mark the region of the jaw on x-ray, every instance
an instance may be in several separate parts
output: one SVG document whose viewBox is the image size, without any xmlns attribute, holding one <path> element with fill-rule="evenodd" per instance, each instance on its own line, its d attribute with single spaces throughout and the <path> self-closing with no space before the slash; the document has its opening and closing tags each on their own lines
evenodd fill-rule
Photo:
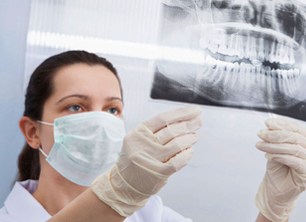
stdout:
<svg viewBox="0 0 306 222">
<path fill-rule="evenodd" d="M 160 59 L 156 63 L 156 71 L 151 93 L 151 98 L 210 105 L 225 106 L 271 111 L 306 120 L 305 109 L 306 94 L 305 90 L 306 86 L 305 42 L 306 6 L 300 2 L 289 0 L 191 0 L 163 0 L 163 16 L 161 21 L 160 44 L 167 47 L 184 48 L 201 54 L 201 60 L 196 62 L 173 61 Z"/>
</svg>

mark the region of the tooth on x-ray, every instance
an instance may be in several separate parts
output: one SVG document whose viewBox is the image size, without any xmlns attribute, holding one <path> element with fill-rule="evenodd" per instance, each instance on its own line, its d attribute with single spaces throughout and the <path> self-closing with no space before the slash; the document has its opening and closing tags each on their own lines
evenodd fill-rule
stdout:
<svg viewBox="0 0 306 222">
<path fill-rule="evenodd" d="M 191 90 L 199 96 L 220 104 L 234 106 L 281 108 L 293 107 L 297 102 L 306 100 L 306 93 L 304 93 L 304 87 L 306 83 L 306 73 L 304 65 L 306 41 L 305 34 L 305 20 L 306 6 L 296 1 L 290 0 L 272 0 L 268 1 L 238 0 L 163 0 L 164 7 L 190 14 L 189 21 L 183 15 L 181 21 L 173 20 L 166 21 L 164 29 L 161 33 L 161 44 L 173 47 L 186 48 L 193 50 L 201 51 L 203 58 L 202 64 L 192 65 L 186 63 L 163 60 L 157 61 L 157 69 L 161 74 Z M 166 14 L 170 11 L 164 10 Z M 169 14 L 164 17 L 169 18 Z"/>
</svg>

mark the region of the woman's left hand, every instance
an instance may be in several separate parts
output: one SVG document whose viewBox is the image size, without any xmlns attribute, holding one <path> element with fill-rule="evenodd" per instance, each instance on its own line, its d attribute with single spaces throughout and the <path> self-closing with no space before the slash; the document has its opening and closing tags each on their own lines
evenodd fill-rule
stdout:
<svg viewBox="0 0 306 222">
<path fill-rule="evenodd" d="M 261 213 L 268 219 L 272 221 L 279 222 L 286 221 L 294 210 L 297 198 L 306 189 L 306 129 L 301 126 L 297 123 L 281 119 L 274 119 L 270 118 L 265 123 L 268 129 L 259 131 L 258 135 L 263 141 L 257 142 L 256 147 L 260 150 L 266 152 L 265 157 L 268 159 L 266 172 L 255 199 L 256 204 Z"/>
</svg>

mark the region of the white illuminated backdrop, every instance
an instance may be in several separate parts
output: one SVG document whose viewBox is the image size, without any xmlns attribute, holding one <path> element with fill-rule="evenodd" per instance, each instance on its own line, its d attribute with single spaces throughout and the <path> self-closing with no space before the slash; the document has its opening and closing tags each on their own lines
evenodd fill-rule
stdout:
<svg viewBox="0 0 306 222">
<path fill-rule="evenodd" d="M 161 59 L 195 63 L 201 63 L 202 55 L 198 52 L 185 49 L 157 45 L 161 5 L 158 0 L 32 0 L 30 20 L 27 41 L 26 64 L 24 83 L 24 91 L 27 85 L 29 77 L 35 68 L 45 59 L 50 56 L 67 50 L 82 49 L 97 53 L 111 61 L 117 69 L 123 85 L 125 108 L 124 115 L 127 131 L 142 121 L 161 112 L 187 105 L 182 103 L 166 102 L 154 102 L 149 99 L 156 59 Z M 189 165 L 180 172 L 171 177 L 168 184 L 159 194 L 166 205 L 197 222 L 210 221 L 224 222 L 235 221 L 254 221 L 258 213 L 254 203 L 255 194 L 264 174 L 266 161 L 263 154 L 257 150 L 254 145 L 257 140 L 256 134 L 259 129 L 264 128 L 264 120 L 268 118 L 268 114 L 251 111 L 202 106 L 204 126 L 199 132 L 200 140 L 195 146 L 195 153 Z M 303 205 L 306 205 L 306 199 L 304 193 L 299 199 L 292 221 L 303 221 L 306 215 Z M 162 50 L 163 54 L 158 53 Z"/>
</svg>

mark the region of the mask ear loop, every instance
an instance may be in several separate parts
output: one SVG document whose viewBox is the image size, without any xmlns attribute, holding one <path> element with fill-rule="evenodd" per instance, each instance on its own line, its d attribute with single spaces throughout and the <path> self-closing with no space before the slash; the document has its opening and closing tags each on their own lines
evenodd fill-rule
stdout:
<svg viewBox="0 0 306 222">
<path fill-rule="evenodd" d="M 47 158 L 48 157 L 41 148 L 39 144 L 37 144 L 39 151 Z"/>
<path fill-rule="evenodd" d="M 38 120 L 36 121 L 38 122 L 46 125 L 53 126 L 55 124 L 45 122 Z"/>
<path fill-rule="evenodd" d="M 44 152 L 38 143 L 37 144 L 38 148 L 41 153 L 47 158 L 48 157 Z M 45 122 L 38 120 L 37 121 L 37 122 L 47 125 L 52 126 L 55 124 Z"/>
</svg>

